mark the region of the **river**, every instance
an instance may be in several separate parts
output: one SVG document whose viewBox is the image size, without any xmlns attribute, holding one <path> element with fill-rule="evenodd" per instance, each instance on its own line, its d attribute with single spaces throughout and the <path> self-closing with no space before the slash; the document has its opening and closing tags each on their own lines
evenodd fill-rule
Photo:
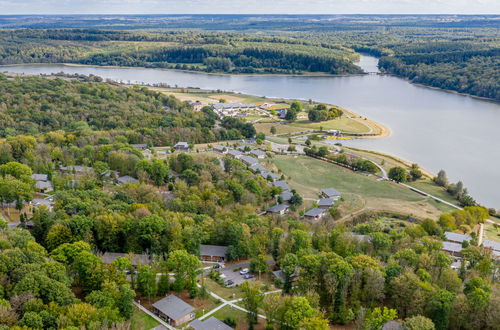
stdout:
<svg viewBox="0 0 500 330">
<path fill-rule="evenodd" d="M 392 134 L 386 138 L 348 141 L 349 145 L 388 153 L 416 163 L 434 173 L 445 168 L 450 181 L 462 180 L 473 197 L 486 206 L 500 208 L 500 108 L 500 104 L 470 97 L 414 85 L 405 80 L 393 76 L 372 74 L 368 75 L 340 77 L 328 76 L 272 76 L 214 75 L 157 69 L 92 67 L 57 65 L 20 65 L 0 68 L 0 71 L 34 74 L 67 73 L 91 74 L 118 81 L 153 84 L 164 83 L 173 86 L 228 90 L 261 96 L 306 99 L 339 105 L 385 125 L 391 129 Z M 377 58 L 362 56 L 359 65 L 369 72 L 377 72 Z"/>
</svg>

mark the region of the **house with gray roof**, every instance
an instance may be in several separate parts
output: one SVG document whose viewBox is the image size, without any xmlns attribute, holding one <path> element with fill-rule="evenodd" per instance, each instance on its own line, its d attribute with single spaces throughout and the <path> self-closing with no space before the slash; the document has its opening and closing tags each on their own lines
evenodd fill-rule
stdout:
<svg viewBox="0 0 500 330">
<path fill-rule="evenodd" d="M 250 153 L 251 155 L 259 159 L 264 159 L 266 157 L 266 153 L 264 151 L 257 149 L 250 151 Z"/>
<path fill-rule="evenodd" d="M 265 167 L 260 164 L 256 163 L 257 164 L 251 164 L 253 165 L 249 166 L 249 169 L 255 173 L 256 172 L 260 172 L 262 173 L 266 171 Z"/>
<path fill-rule="evenodd" d="M 287 204 L 277 204 L 267 209 L 266 214 L 281 215 L 288 213 L 289 205 Z"/>
<path fill-rule="evenodd" d="M 119 184 L 132 183 L 137 183 L 138 181 L 138 180 L 130 176 L 126 175 L 127 176 L 122 176 L 117 179 L 117 180 Z"/>
<path fill-rule="evenodd" d="M 253 165 L 258 163 L 258 160 L 255 158 L 248 156 L 244 155 L 240 157 L 240 160 L 248 166 Z"/>
<path fill-rule="evenodd" d="M 341 195 L 336 189 L 332 188 L 325 188 L 327 189 L 322 189 L 321 192 L 322 196 L 326 198 L 332 198 L 335 200 L 336 200 L 340 199 Z"/>
<path fill-rule="evenodd" d="M 283 202 L 289 202 L 293 196 L 293 194 L 291 192 L 287 191 L 283 192 L 279 195 L 279 196 Z"/>
<path fill-rule="evenodd" d="M 331 208 L 334 204 L 335 200 L 332 198 L 321 198 L 318 202 L 318 207 L 323 209 L 327 209 Z"/>
<path fill-rule="evenodd" d="M 444 251 L 451 255 L 456 256 L 460 255 L 460 254 L 462 250 L 462 244 L 451 242 L 443 241 L 443 251 Z"/>
<path fill-rule="evenodd" d="M 92 169 L 91 167 L 76 165 L 72 166 L 61 166 L 60 169 L 62 171 L 70 172 L 81 173 L 88 171 L 89 171 Z"/>
<path fill-rule="evenodd" d="M 161 324 L 160 324 L 155 327 L 149 330 L 168 330 L 168 328 Z"/>
<path fill-rule="evenodd" d="M 452 242 L 458 243 L 462 243 L 465 241 L 469 242 L 471 240 L 471 236 L 452 232 L 445 232 L 444 234 L 447 241 Z"/>
<path fill-rule="evenodd" d="M 278 187 L 279 187 L 283 190 L 281 191 L 289 191 L 290 189 L 289 185 L 283 180 L 279 180 L 281 181 L 277 181 L 273 182 L 273 186 Z"/>
<path fill-rule="evenodd" d="M 179 142 L 177 143 L 173 146 L 175 150 L 180 151 L 187 151 L 189 148 L 189 144 L 186 142 Z"/>
<path fill-rule="evenodd" d="M 223 146 L 219 145 L 212 147 L 213 151 L 224 154 L 227 153 L 227 148 Z"/>
<path fill-rule="evenodd" d="M 500 243 L 498 242 L 493 241 L 489 240 L 484 240 L 482 246 L 488 248 L 492 249 L 494 256 L 496 251 L 496 257 L 497 255 L 497 258 L 500 253 Z"/>
<path fill-rule="evenodd" d="M 230 327 L 223 322 L 213 316 L 203 321 L 199 319 L 194 320 L 193 322 L 188 325 L 194 330 L 230 330 L 234 329 Z"/>
<path fill-rule="evenodd" d="M 176 296 L 172 294 L 152 304 L 155 313 L 161 318 L 171 325 L 175 327 L 190 321 L 195 318 L 194 312 L 195 308 Z"/>
<path fill-rule="evenodd" d="M 280 178 L 277 175 L 272 172 L 261 171 L 261 176 L 266 180 L 268 180 L 269 177 L 273 182 L 278 180 Z"/>
<path fill-rule="evenodd" d="M 207 245 L 202 245 L 204 244 L 200 245 L 200 256 L 203 261 L 220 262 L 225 262 L 228 248 L 227 246 Z"/>
<path fill-rule="evenodd" d="M 240 159 L 238 158 L 242 157 L 242 153 L 239 151 L 233 149 L 229 149 L 227 152 L 227 155 L 236 159 Z"/>
<path fill-rule="evenodd" d="M 318 208 L 313 208 L 305 213 L 304 216 L 306 219 L 313 220 L 318 220 L 322 218 L 326 213 L 326 209 Z"/>
<path fill-rule="evenodd" d="M 42 181 L 38 181 L 35 183 L 35 187 L 39 193 L 47 193 L 53 191 L 53 187 L 51 183 L 51 182 Z"/>
<path fill-rule="evenodd" d="M 46 174 L 32 174 L 31 177 L 33 180 L 38 181 L 44 181 L 44 182 L 48 181 L 48 175 Z"/>
</svg>

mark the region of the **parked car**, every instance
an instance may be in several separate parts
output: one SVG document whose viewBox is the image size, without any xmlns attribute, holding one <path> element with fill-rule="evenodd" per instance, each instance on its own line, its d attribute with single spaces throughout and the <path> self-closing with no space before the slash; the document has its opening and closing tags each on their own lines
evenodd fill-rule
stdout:
<svg viewBox="0 0 500 330">
<path fill-rule="evenodd" d="M 227 287 L 234 285 L 234 281 L 232 280 L 228 280 L 225 282 L 225 286 L 229 286 Z"/>
<path fill-rule="evenodd" d="M 242 269 L 239 273 L 241 274 L 239 275 L 244 275 L 249 273 L 249 269 L 247 268 Z"/>
<path fill-rule="evenodd" d="M 250 274 L 245 274 L 244 277 L 244 279 L 249 279 L 254 278 L 254 275 Z"/>
<path fill-rule="evenodd" d="M 218 264 L 217 264 L 213 265 L 214 270 L 215 269 L 218 269 L 222 267 Z"/>
</svg>

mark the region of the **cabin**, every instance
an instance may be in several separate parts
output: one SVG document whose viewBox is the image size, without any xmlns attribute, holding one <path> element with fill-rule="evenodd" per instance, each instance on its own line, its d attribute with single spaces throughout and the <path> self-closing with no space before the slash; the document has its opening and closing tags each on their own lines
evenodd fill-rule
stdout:
<svg viewBox="0 0 500 330">
<path fill-rule="evenodd" d="M 335 200 L 332 198 L 322 198 L 317 202 L 318 204 L 318 208 L 324 209 L 328 209 L 332 207 L 334 204 Z"/>
<path fill-rule="evenodd" d="M 452 232 L 445 232 L 444 235 L 446 239 L 446 241 L 457 243 L 462 243 L 466 241 L 468 242 L 470 241 L 472 237 L 470 235 L 466 235 Z"/>
<path fill-rule="evenodd" d="M 267 209 L 266 214 L 281 215 L 279 216 L 284 215 L 287 213 L 288 213 L 289 205 L 285 204 L 277 204 Z"/>
<path fill-rule="evenodd" d="M 118 183 L 120 184 L 133 183 L 137 183 L 138 181 L 138 180 L 130 176 L 126 175 L 127 176 L 122 176 L 118 178 L 117 179 Z"/>
<path fill-rule="evenodd" d="M 151 261 L 148 255 L 144 254 L 122 253 L 106 252 L 103 254 L 99 255 L 100 259 L 102 260 L 104 264 L 112 264 L 116 259 L 121 258 L 126 258 L 130 260 L 133 267 L 136 267 L 144 265 L 150 265 Z"/>
<path fill-rule="evenodd" d="M 249 153 L 253 156 L 258 159 L 264 159 L 266 157 L 266 153 L 264 151 L 256 149 L 257 150 L 253 150 Z"/>
<path fill-rule="evenodd" d="M 204 244 L 200 245 L 200 257 L 202 261 L 219 262 L 225 262 L 228 248 L 227 246 L 207 245 L 202 245 Z"/>
<path fill-rule="evenodd" d="M 215 146 L 211 149 L 213 149 L 213 151 L 223 154 L 226 154 L 227 152 L 227 148 L 223 146 L 217 145 L 219 146 Z"/>
<path fill-rule="evenodd" d="M 176 296 L 172 294 L 152 304 L 153 309 L 156 315 L 157 315 L 171 325 L 175 327 L 193 320 L 195 316 L 194 312 L 195 308 Z"/>
<path fill-rule="evenodd" d="M 461 254 L 462 248 L 462 244 L 451 242 L 443 241 L 443 251 L 453 256 L 460 256 Z"/>
<path fill-rule="evenodd" d="M 250 166 L 258 163 L 258 160 L 255 158 L 249 156 L 243 155 L 245 156 L 241 156 L 240 159 L 242 162 L 248 166 Z"/>
<path fill-rule="evenodd" d="M 233 158 L 238 159 L 242 157 L 242 153 L 240 151 L 232 149 L 231 149 L 227 151 L 227 155 Z"/>
<path fill-rule="evenodd" d="M 311 220 L 318 220 L 322 218 L 326 213 L 326 210 L 321 208 L 313 208 L 305 213 L 304 216 L 306 219 Z"/>
<path fill-rule="evenodd" d="M 272 172 L 269 172 L 261 171 L 261 175 L 264 179 L 268 180 L 269 179 L 273 182 L 278 180 L 280 178 L 277 175 Z"/>
<path fill-rule="evenodd" d="M 250 170 L 255 173 L 258 172 L 262 173 L 266 171 L 265 167 L 264 167 L 261 165 L 257 163 L 255 164 L 253 164 L 250 166 L 249 167 Z"/>
<path fill-rule="evenodd" d="M 46 193 L 50 192 L 54 190 L 52 185 L 51 182 L 43 181 L 38 181 L 35 183 L 35 187 L 38 192 L 42 193 Z"/>
<path fill-rule="evenodd" d="M 332 188 L 321 189 L 321 195 L 325 198 L 332 198 L 332 199 L 336 200 L 340 199 L 341 195 L 336 189 Z"/>
<path fill-rule="evenodd" d="M 292 199 L 293 195 L 291 192 L 287 191 L 283 192 L 279 195 L 279 197 L 282 201 L 283 202 L 288 202 Z"/>
<path fill-rule="evenodd" d="M 180 151 L 187 151 L 189 148 L 189 144 L 186 142 L 177 142 L 173 147 L 175 150 Z"/>
<path fill-rule="evenodd" d="M 194 330 L 230 330 L 234 329 L 230 327 L 223 322 L 213 316 L 203 321 L 199 319 L 197 319 L 191 323 L 189 325 L 190 328 Z"/>
</svg>

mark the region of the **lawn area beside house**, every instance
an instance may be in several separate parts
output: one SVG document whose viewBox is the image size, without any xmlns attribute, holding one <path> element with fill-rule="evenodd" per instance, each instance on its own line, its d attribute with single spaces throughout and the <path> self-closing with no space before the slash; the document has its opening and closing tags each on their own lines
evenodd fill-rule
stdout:
<svg viewBox="0 0 500 330">
<path fill-rule="evenodd" d="M 134 330 L 140 330 L 144 329 L 148 330 L 153 328 L 160 324 L 160 323 L 150 316 L 143 312 L 137 308 L 134 308 L 134 311 L 132 316 L 130 320 L 131 324 L 131 329 Z"/>
<path fill-rule="evenodd" d="M 344 200 L 343 204 L 349 205 L 339 207 L 344 214 L 364 209 L 377 210 L 383 210 L 409 214 L 422 218 L 429 217 L 437 218 L 442 213 L 452 209 L 444 205 L 438 207 L 436 202 L 395 183 L 387 181 L 377 181 L 374 177 L 354 172 L 339 166 L 305 156 L 293 156 L 277 155 L 269 161 L 287 177 L 287 182 L 305 198 L 317 198 L 321 189 L 332 187 L 341 192 Z"/>
</svg>

